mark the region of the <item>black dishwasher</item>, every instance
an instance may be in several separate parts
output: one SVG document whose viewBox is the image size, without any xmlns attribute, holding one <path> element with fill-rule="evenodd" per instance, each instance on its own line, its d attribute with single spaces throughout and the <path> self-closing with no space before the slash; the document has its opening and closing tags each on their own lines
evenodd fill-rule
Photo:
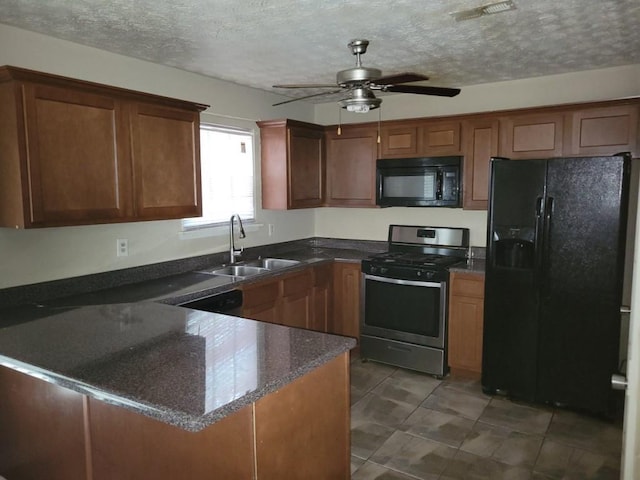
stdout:
<svg viewBox="0 0 640 480">
<path fill-rule="evenodd" d="M 178 305 L 183 307 L 210 312 L 221 313 L 238 316 L 241 314 L 241 310 L 243 299 L 242 290 L 232 290 L 230 291 L 221 293 L 202 298 L 192 301 L 180 304 Z"/>
</svg>

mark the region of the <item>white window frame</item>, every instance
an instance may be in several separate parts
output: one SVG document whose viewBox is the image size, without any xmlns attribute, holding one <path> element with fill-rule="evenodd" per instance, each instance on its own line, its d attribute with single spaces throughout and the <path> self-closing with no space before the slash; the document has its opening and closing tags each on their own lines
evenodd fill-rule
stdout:
<svg viewBox="0 0 640 480">
<path fill-rule="evenodd" d="M 249 227 L 249 230 L 253 230 L 252 226 L 259 227 L 256 222 L 257 210 L 256 198 L 257 194 L 256 181 L 256 134 L 255 129 L 231 126 L 210 122 L 201 122 L 200 126 L 200 130 L 212 130 L 234 134 L 246 135 L 251 137 L 251 158 L 253 174 L 252 190 L 253 218 L 246 218 L 246 215 L 242 215 L 242 220 L 245 225 Z M 202 217 L 196 218 L 186 218 L 182 220 L 182 235 L 189 238 L 204 236 L 221 235 L 228 233 L 228 220 L 224 220 L 216 222 L 203 223 L 199 221 Z M 202 199 L 203 205 L 207 200 L 203 190 L 203 195 Z M 229 212 L 229 218 L 232 214 L 238 212 Z M 201 162 L 203 161 L 201 156 Z"/>
</svg>

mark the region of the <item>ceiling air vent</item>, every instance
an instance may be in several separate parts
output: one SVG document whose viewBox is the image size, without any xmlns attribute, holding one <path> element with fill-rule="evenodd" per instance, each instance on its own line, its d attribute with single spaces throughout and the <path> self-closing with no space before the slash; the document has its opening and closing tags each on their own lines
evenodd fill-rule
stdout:
<svg viewBox="0 0 640 480">
<path fill-rule="evenodd" d="M 487 15 L 498 13 L 516 9 L 515 4 L 510 0 L 498 2 L 489 4 L 472 9 L 450 13 L 456 21 L 461 21 L 476 18 Z"/>
</svg>

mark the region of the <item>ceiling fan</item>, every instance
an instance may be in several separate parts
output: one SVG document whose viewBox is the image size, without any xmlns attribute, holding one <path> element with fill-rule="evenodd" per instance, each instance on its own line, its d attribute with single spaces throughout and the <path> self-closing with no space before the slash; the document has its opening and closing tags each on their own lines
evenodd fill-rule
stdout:
<svg viewBox="0 0 640 480">
<path fill-rule="evenodd" d="M 366 51 L 369 44 L 369 40 L 357 39 L 349 42 L 347 46 L 356 57 L 356 67 L 337 72 L 335 84 L 290 84 L 274 85 L 273 88 L 328 88 L 332 90 L 284 101 L 272 105 L 276 106 L 308 98 L 339 93 L 343 91 L 347 91 L 347 96 L 339 102 L 340 106 L 348 111 L 363 113 L 379 107 L 383 100 L 376 97 L 374 91 L 406 93 L 452 97 L 460 94 L 460 89 L 430 86 L 408 85 L 403 85 L 412 82 L 428 80 L 427 76 L 420 74 L 408 72 L 393 75 L 383 76 L 381 70 L 362 66 L 361 57 Z"/>
</svg>

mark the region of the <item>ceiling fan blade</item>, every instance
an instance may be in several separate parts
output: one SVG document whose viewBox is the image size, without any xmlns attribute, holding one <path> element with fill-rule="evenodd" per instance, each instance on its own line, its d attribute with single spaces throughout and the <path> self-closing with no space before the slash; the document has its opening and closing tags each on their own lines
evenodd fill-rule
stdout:
<svg viewBox="0 0 640 480">
<path fill-rule="evenodd" d="M 398 74 L 385 76 L 375 79 L 372 83 L 380 85 L 386 85 L 404 83 L 427 80 L 430 78 L 426 76 L 421 74 L 407 72 Z"/>
<path fill-rule="evenodd" d="M 452 88 L 429 86 L 398 85 L 397 85 L 389 85 L 384 87 L 380 90 L 388 92 L 409 93 L 415 94 L 430 95 L 450 97 L 453 97 L 459 94 L 461 90 L 457 88 Z"/>
<path fill-rule="evenodd" d="M 305 96 L 288 100 L 274 104 L 272 105 L 275 106 L 281 105 L 285 104 L 300 100 L 304 100 L 305 99 L 324 95 L 328 95 L 338 93 L 342 91 L 342 89 L 337 89 L 339 90 L 335 90 L 328 92 L 323 92 L 315 94 Z"/>
<path fill-rule="evenodd" d="M 335 84 L 291 84 L 273 85 L 273 88 L 333 88 L 337 87 L 337 84 L 333 83 Z"/>
</svg>

